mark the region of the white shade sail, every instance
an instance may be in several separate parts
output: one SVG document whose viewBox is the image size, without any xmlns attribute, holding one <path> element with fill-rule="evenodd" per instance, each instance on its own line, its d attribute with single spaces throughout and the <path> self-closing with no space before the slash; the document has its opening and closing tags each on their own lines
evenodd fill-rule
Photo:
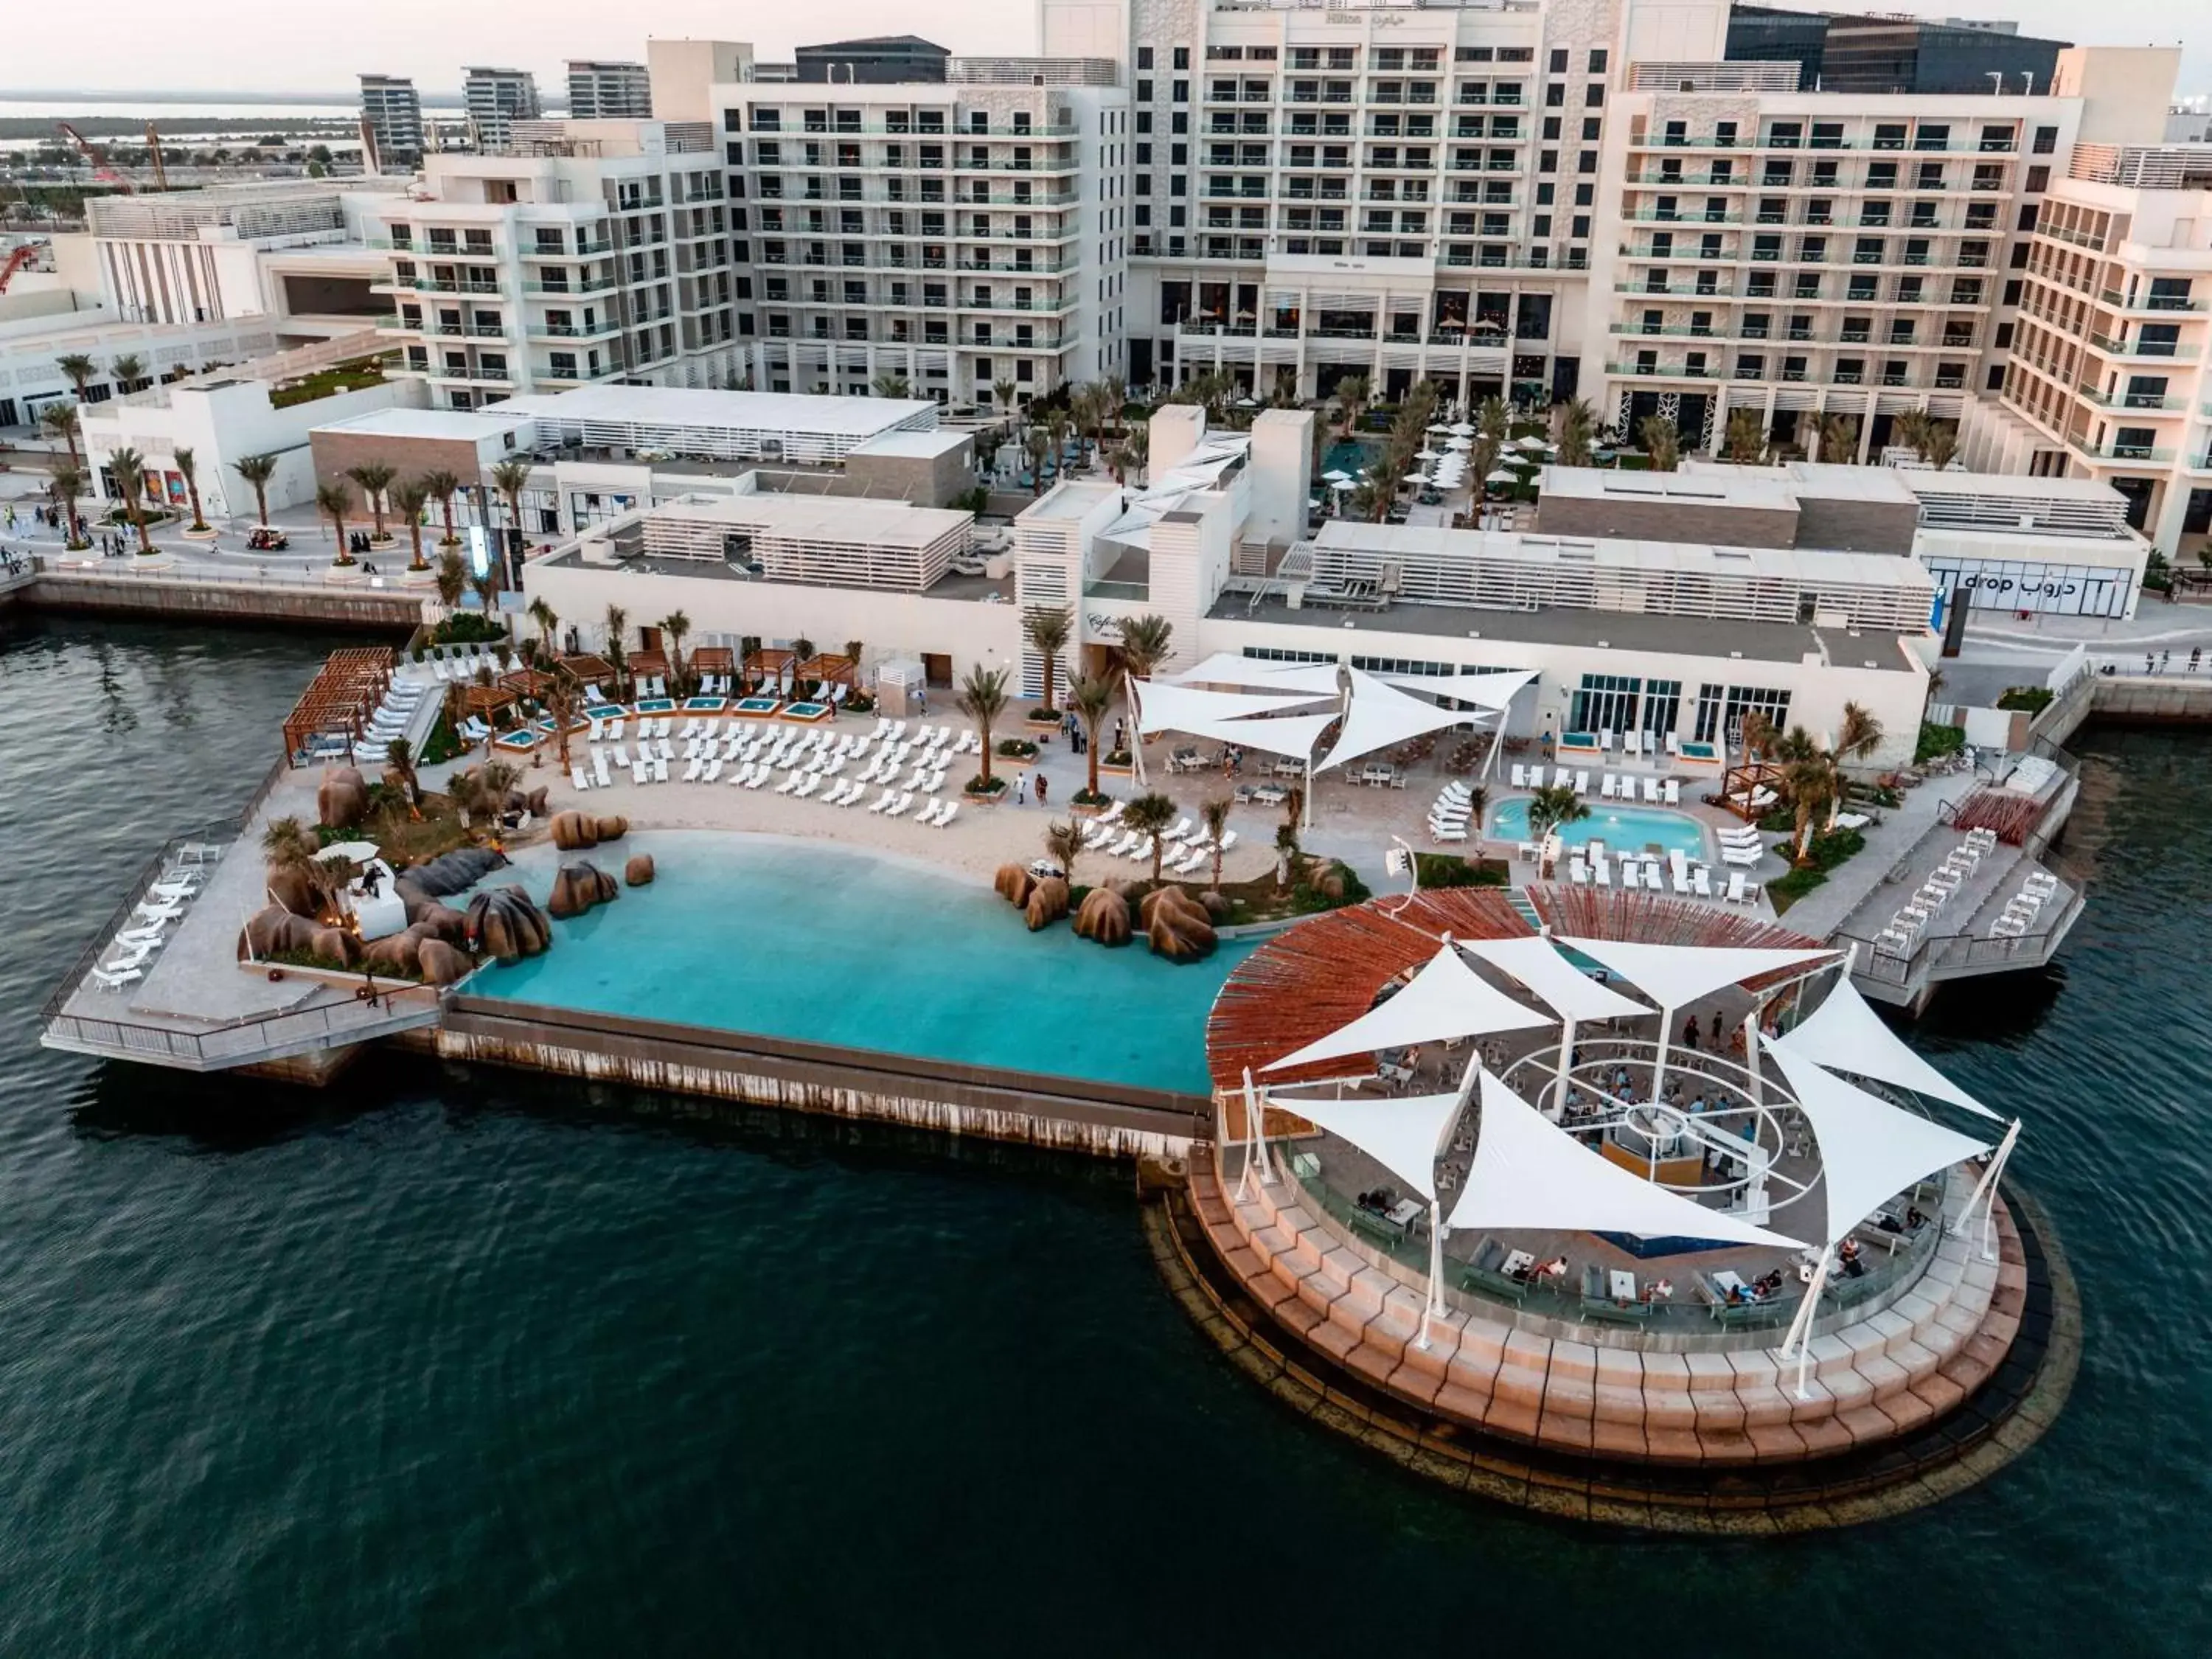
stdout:
<svg viewBox="0 0 2212 1659">
<path fill-rule="evenodd" d="M 1826 1243 L 1834 1244 L 1888 1198 L 1926 1176 L 1989 1150 L 1988 1146 L 1881 1100 L 1837 1077 L 1777 1042 L 1765 1045 L 1778 1063 L 1813 1130 L 1820 1152 L 1826 1205 Z"/>
<path fill-rule="evenodd" d="M 1491 987 L 1447 943 L 1398 993 L 1336 1031 L 1266 1066 L 1270 1071 L 1418 1043 L 1554 1024 L 1550 1015 L 1528 1008 Z"/>
<path fill-rule="evenodd" d="M 1819 1009 L 1773 1045 L 1833 1069 L 1900 1086 L 1919 1094 L 1947 1102 L 1998 1121 L 2001 1115 L 1983 1105 L 1905 1044 L 1856 992 L 1847 977 L 1841 977 Z"/>
<path fill-rule="evenodd" d="M 1669 1009 L 1683 1007 L 1715 991 L 1765 974 L 1837 955 L 1829 948 L 1784 949 L 1660 945 L 1565 937 L 1558 941 L 1594 959 Z"/>
<path fill-rule="evenodd" d="M 1532 936 L 1514 939 L 1462 942 L 1461 948 L 1478 959 L 1493 965 L 1522 984 L 1561 1017 L 1580 1022 L 1650 1016 L 1655 1012 L 1601 985 L 1563 957 L 1548 939 Z"/>
<path fill-rule="evenodd" d="M 1490 709 L 1504 709 L 1514 697 L 1537 677 L 1533 671 L 1472 671 L 1452 675 L 1388 674 L 1379 677 L 1395 685 L 1443 696 Z"/>
<path fill-rule="evenodd" d="M 1291 1112 L 1340 1137 L 1367 1153 L 1425 1199 L 1435 1200 L 1435 1162 L 1441 1146 L 1461 1108 L 1462 1096 L 1456 1091 L 1392 1099 L 1296 1100 L 1271 1096 L 1268 1104 L 1276 1109 Z"/>
<path fill-rule="evenodd" d="M 1659 1187 L 1589 1150 L 1548 1121 L 1486 1068 L 1480 1077 L 1481 1117 L 1480 1135 L 1463 1188 L 1447 1222 L 1452 1230 L 1514 1228 L 1624 1232 L 1643 1237 L 1683 1237 L 1793 1248 L 1802 1243 Z"/>
<path fill-rule="evenodd" d="M 1337 665 L 1332 662 L 1310 663 L 1271 662 L 1224 652 L 1213 653 L 1191 669 L 1168 678 L 1169 683 L 1186 686 L 1216 684 L 1231 686 L 1255 694 L 1310 693 L 1308 702 L 1319 696 L 1336 696 L 1340 690 Z"/>
<path fill-rule="evenodd" d="M 1171 684 L 1147 681 L 1136 683 L 1139 728 L 1147 732 L 1171 730 L 1191 731 L 1231 720 L 1310 705 L 1318 700 L 1314 694 L 1229 692 L 1205 690 Z"/>
<path fill-rule="evenodd" d="M 1324 730 L 1339 717 L 1333 713 L 1265 719 L 1240 719 L 1178 725 L 1175 729 L 1195 736 L 1303 762 L 1310 760 L 1314 748 Z"/>
<path fill-rule="evenodd" d="M 1348 670 L 1352 687 L 1343 730 L 1327 757 L 1317 763 L 1316 770 L 1332 767 L 1427 732 L 1466 722 L 1470 718 L 1466 711 L 1446 708 L 1406 694 L 1360 670 Z"/>
</svg>

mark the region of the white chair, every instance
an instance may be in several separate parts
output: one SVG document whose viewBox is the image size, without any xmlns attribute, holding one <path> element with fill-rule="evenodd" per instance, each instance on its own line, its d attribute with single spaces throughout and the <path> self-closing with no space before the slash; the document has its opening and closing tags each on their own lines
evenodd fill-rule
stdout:
<svg viewBox="0 0 2212 1659">
<path fill-rule="evenodd" d="M 905 813 L 913 802 L 913 794 L 909 792 L 901 793 L 897 799 L 885 810 L 885 817 L 898 817 Z"/>
<path fill-rule="evenodd" d="M 939 828 L 949 827 L 953 821 L 960 804 L 957 799 L 947 799 L 940 810 L 937 823 Z"/>
<path fill-rule="evenodd" d="M 1522 764 L 1516 763 L 1510 765 L 1510 778 L 1512 786 L 1516 787 L 1526 787 L 1525 769 Z"/>
<path fill-rule="evenodd" d="M 1594 860 L 1593 868 L 1595 886 L 1609 888 L 1613 885 L 1609 859 L 1600 856 Z"/>
<path fill-rule="evenodd" d="M 1730 903 L 1741 903 L 1746 901 L 1746 877 L 1740 870 L 1729 875 L 1724 895 L 1725 901 Z"/>
<path fill-rule="evenodd" d="M 1692 890 L 1698 896 L 1710 898 L 1713 896 L 1709 870 L 1706 866 L 1701 864 L 1693 867 L 1691 872 Z"/>
</svg>

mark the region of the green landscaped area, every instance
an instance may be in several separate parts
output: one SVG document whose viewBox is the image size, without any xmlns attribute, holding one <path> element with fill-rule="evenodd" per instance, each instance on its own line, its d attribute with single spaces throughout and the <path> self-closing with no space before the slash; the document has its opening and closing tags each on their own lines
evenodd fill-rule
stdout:
<svg viewBox="0 0 2212 1659">
<path fill-rule="evenodd" d="M 347 392 L 357 391 L 380 385 L 385 379 L 382 359 L 368 357 L 313 373 L 271 391 L 270 404 L 276 408 L 290 407 Z"/>
</svg>

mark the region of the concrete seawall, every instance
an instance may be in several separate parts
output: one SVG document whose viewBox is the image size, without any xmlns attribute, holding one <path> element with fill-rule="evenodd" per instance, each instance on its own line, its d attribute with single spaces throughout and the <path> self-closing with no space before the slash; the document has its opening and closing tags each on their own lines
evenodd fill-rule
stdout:
<svg viewBox="0 0 2212 1659">
<path fill-rule="evenodd" d="M 258 584 L 234 580 L 198 581 L 168 573 L 114 576 L 48 570 L 18 586 L 7 600 L 24 609 L 100 613 L 182 620 L 202 619 L 226 623 L 296 623 L 390 630 L 410 630 L 422 617 L 421 593 L 410 590 L 380 590 L 301 584 Z"/>
<path fill-rule="evenodd" d="M 1210 1126 L 1210 1103 L 1203 1097 L 828 1047 L 793 1040 L 488 999 L 461 994 L 448 998 L 434 1042 L 440 1056 L 813 1113 L 872 1121 L 1113 1158 L 1181 1157 Z"/>
</svg>

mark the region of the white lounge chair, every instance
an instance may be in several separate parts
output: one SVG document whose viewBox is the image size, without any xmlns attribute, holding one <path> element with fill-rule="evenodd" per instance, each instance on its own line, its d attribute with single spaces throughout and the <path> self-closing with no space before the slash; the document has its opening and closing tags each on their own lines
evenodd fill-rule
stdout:
<svg viewBox="0 0 2212 1659">
<path fill-rule="evenodd" d="M 724 766 L 724 761 L 718 755 L 709 761 L 701 781 L 710 785 L 716 782 L 721 775 Z"/>
<path fill-rule="evenodd" d="M 118 990 L 128 984 L 143 978 L 143 969 L 137 967 L 111 969 L 94 965 L 88 970 L 100 989 L 111 991 Z"/>
<path fill-rule="evenodd" d="M 572 783 L 576 789 L 580 792 L 587 790 L 591 786 L 591 781 L 580 763 L 572 764 L 571 771 Z"/>
<path fill-rule="evenodd" d="M 881 814 L 886 811 L 896 798 L 895 790 L 886 787 L 882 792 L 878 799 L 872 804 L 867 810 L 872 814 Z"/>
<path fill-rule="evenodd" d="M 936 825 L 940 829 L 950 826 L 957 812 L 960 802 L 956 799 L 946 800 L 939 811 Z"/>
<path fill-rule="evenodd" d="M 1696 896 L 1707 898 L 1713 897 L 1709 867 L 1700 863 L 1691 870 L 1692 888 Z"/>
<path fill-rule="evenodd" d="M 797 788 L 804 774 L 795 769 L 789 772 L 782 783 L 778 785 L 775 792 L 781 795 L 788 795 Z"/>
<path fill-rule="evenodd" d="M 1222 851 L 1225 854 L 1236 845 L 1238 840 L 1238 833 L 1232 829 L 1224 832 L 1220 844 Z"/>
<path fill-rule="evenodd" d="M 1553 772 L 1553 787 L 1565 787 L 1570 783 L 1570 769 L 1563 766 L 1555 766 Z"/>
<path fill-rule="evenodd" d="M 885 811 L 886 817 L 897 817 L 902 816 L 912 804 L 914 797 L 911 792 L 901 793 L 896 801 Z"/>
<path fill-rule="evenodd" d="M 1608 799 L 1617 799 L 1619 781 L 1615 774 L 1603 774 L 1601 788 L 1601 798 Z"/>
<path fill-rule="evenodd" d="M 1589 885 L 1591 881 L 1591 873 L 1589 866 L 1579 855 L 1570 859 L 1570 878 L 1572 885 Z"/>
<path fill-rule="evenodd" d="M 1747 895 L 1746 878 L 1741 871 L 1729 874 L 1723 896 L 1726 902 L 1732 903 L 1745 902 Z"/>
<path fill-rule="evenodd" d="M 1577 795 L 1588 795 L 1589 789 L 1589 775 L 1587 771 L 1578 770 L 1575 774 L 1574 788 Z"/>
<path fill-rule="evenodd" d="M 1593 860 L 1593 871 L 1595 886 L 1608 888 L 1613 885 L 1610 860 L 1601 856 Z"/>
<path fill-rule="evenodd" d="M 1755 849 L 1723 847 L 1722 861 L 1726 865 L 1745 868 L 1754 867 L 1764 855 L 1763 852 Z"/>
<path fill-rule="evenodd" d="M 1522 764 L 1516 763 L 1510 765 L 1510 780 L 1512 786 L 1517 787 L 1527 787 L 1526 781 L 1525 769 Z"/>
<path fill-rule="evenodd" d="M 1180 818 L 1175 825 L 1163 833 L 1162 839 L 1170 842 L 1181 842 L 1190 831 L 1193 826 L 1191 818 L 1186 816 Z"/>
<path fill-rule="evenodd" d="M 1680 805 L 1681 784 L 1679 780 L 1668 779 L 1662 785 L 1662 795 L 1665 805 Z"/>
</svg>

